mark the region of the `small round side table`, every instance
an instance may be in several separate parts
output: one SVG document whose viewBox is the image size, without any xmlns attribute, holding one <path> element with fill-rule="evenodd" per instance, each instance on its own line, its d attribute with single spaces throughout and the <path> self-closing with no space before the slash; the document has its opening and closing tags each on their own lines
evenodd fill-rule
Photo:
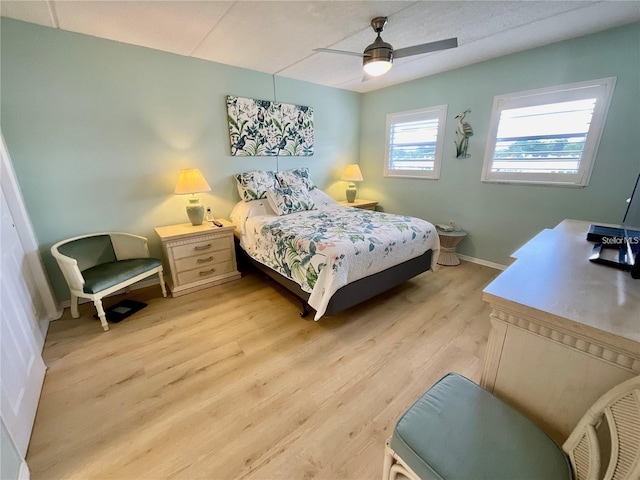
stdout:
<svg viewBox="0 0 640 480">
<path fill-rule="evenodd" d="M 455 266 L 460 264 L 460 260 L 456 254 L 456 248 L 460 241 L 462 241 L 468 234 L 464 231 L 447 231 L 437 230 L 440 241 L 440 252 L 437 263 L 444 266 Z"/>
</svg>

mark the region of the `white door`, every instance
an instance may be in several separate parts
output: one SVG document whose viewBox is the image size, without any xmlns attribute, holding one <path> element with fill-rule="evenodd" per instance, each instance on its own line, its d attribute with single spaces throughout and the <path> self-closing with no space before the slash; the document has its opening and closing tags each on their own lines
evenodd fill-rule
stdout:
<svg viewBox="0 0 640 480">
<path fill-rule="evenodd" d="M 37 408 L 45 372 L 45 367 L 38 345 L 42 343 L 41 333 L 36 316 L 37 309 L 27 283 L 33 276 L 6 200 L 3 189 L 0 207 L 1 224 L 0 247 L 0 363 L 0 413 L 10 435 L 23 458 L 25 457 Z"/>
</svg>

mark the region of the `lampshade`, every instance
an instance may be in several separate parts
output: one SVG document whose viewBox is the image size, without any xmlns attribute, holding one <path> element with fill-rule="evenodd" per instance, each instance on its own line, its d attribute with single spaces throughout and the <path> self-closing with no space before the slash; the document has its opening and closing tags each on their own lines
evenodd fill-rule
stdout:
<svg viewBox="0 0 640 480">
<path fill-rule="evenodd" d="M 351 182 L 363 181 L 363 177 L 358 164 L 352 164 L 347 166 L 340 180 Z"/>
<path fill-rule="evenodd" d="M 383 41 L 378 33 L 378 36 L 374 42 L 365 49 L 363 60 L 363 69 L 368 75 L 375 76 L 380 76 L 387 72 L 391 69 L 393 60 L 393 49 L 390 44 Z"/>
<path fill-rule="evenodd" d="M 191 169 L 185 169 L 181 170 L 175 190 L 175 194 L 193 194 L 195 193 L 211 191 L 211 188 L 197 167 Z"/>
</svg>

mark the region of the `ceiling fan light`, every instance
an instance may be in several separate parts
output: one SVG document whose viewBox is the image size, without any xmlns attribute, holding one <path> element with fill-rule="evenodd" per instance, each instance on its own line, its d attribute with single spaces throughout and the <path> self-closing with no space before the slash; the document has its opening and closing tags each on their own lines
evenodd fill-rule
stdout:
<svg viewBox="0 0 640 480">
<path fill-rule="evenodd" d="M 371 76 L 380 76 L 391 70 L 393 59 L 393 50 L 392 46 L 381 39 L 379 32 L 378 31 L 378 36 L 374 42 L 366 48 L 363 54 L 363 68 L 366 73 Z"/>
<path fill-rule="evenodd" d="M 365 61 L 363 67 L 364 71 L 369 75 L 375 77 L 383 75 L 391 69 L 392 65 L 391 61 L 387 60 L 372 60 L 368 62 Z"/>
</svg>

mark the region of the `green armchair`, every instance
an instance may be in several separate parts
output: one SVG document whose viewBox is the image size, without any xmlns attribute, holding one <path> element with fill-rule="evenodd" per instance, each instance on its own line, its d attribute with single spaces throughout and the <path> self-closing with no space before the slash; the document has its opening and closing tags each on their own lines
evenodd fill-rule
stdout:
<svg viewBox="0 0 640 480">
<path fill-rule="evenodd" d="M 71 294 L 71 313 L 73 318 L 79 318 L 78 297 L 87 298 L 93 301 L 104 331 L 109 330 L 101 299 L 106 296 L 152 275 L 158 274 L 163 296 L 167 296 L 163 275 L 162 261 L 150 257 L 146 238 L 126 233 L 107 232 L 80 236 L 61 241 L 51 247 L 51 252 L 63 273 Z"/>
</svg>

